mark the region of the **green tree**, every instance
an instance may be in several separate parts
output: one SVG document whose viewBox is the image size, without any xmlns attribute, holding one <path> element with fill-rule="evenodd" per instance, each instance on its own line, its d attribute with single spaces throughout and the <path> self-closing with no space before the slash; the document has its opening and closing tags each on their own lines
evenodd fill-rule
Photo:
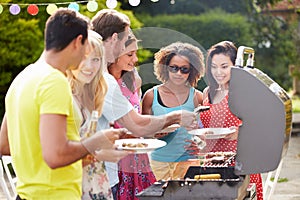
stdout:
<svg viewBox="0 0 300 200">
<path fill-rule="evenodd" d="M 278 2 L 283 1 L 281 0 L 257 0 L 253 1 L 254 3 L 255 4 L 258 6 L 260 6 L 262 8 L 266 7 L 268 5 L 273 5 L 277 3 Z"/>
<path fill-rule="evenodd" d="M 1 117 L 4 111 L 4 97 L 6 93 L 8 87 L 12 80 L 28 63 L 32 62 L 37 59 L 39 55 L 42 51 L 42 32 L 39 28 L 37 19 L 32 19 L 26 20 L 26 19 L 11 15 L 8 10 L 4 6 L 4 9 L 0 16 L 0 47 L 1 45 L 0 54 L 0 99 L 1 103 L 0 108 Z"/>
<path fill-rule="evenodd" d="M 243 45 L 252 46 L 253 42 L 250 32 L 251 27 L 247 20 L 247 17 L 237 13 L 231 14 L 224 11 L 218 8 L 199 15 L 175 14 L 177 15 L 159 15 L 153 16 L 141 14 L 136 16 L 145 24 L 144 30 L 147 27 L 156 27 L 157 31 L 155 32 L 145 31 L 142 33 L 137 34 L 142 41 L 144 47 L 156 47 L 156 49 L 150 49 L 153 53 L 163 46 L 165 46 L 171 43 L 179 40 L 183 42 L 189 42 L 201 48 L 205 55 L 207 49 L 213 44 L 223 40 L 229 40 L 235 42 L 237 46 Z M 144 83 L 152 85 L 158 83 L 153 74 L 152 57 L 145 63 L 143 63 L 140 73 Z M 198 83 L 198 89 L 202 89 L 206 86 L 203 80 Z M 159 27 L 166 29 L 170 29 L 170 31 L 162 31 L 161 35 Z M 145 86 L 147 89 L 148 85 Z"/>
<path fill-rule="evenodd" d="M 198 15 L 212 9 L 220 8 L 225 11 L 231 13 L 237 13 L 235 12 L 245 13 L 247 10 L 247 5 L 245 1 L 227 0 L 215 0 L 211 1 L 203 0 L 175 0 L 175 3 L 171 5 L 170 0 L 161 0 L 157 2 L 145 1 L 141 1 L 138 7 L 132 7 L 128 2 L 128 0 L 121 0 L 123 9 L 132 9 L 136 13 L 146 13 L 152 16 L 156 15 L 171 14 L 187 14 L 192 15 L 190 14 Z"/>
<path fill-rule="evenodd" d="M 214 43 L 218 42 L 222 40 L 230 40 L 235 42 L 239 44 L 253 45 L 250 33 L 249 34 L 251 26 L 247 22 L 247 18 L 239 14 L 233 14 L 227 13 L 220 9 L 214 9 L 216 10 L 211 10 L 201 15 L 189 15 L 185 14 L 171 15 L 158 15 L 153 17 L 148 15 L 137 15 L 141 20 L 144 24 L 144 26 L 151 27 L 159 27 L 172 29 L 187 35 L 195 40 L 199 43 L 206 49 L 210 47 Z"/>
<path fill-rule="evenodd" d="M 255 49 L 255 66 L 263 71 L 287 90 L 291 89 L 292 82 L 288 70 L 290 64 L 297 63 L 297 52 L 295 39 L 293 37 L 297 28 L 293 25 L 288 23 L 280 18 L 260 13 L 258 7 L 262 10 L 265 6 L 279 2 L 276 0 L 269 1 L 265 0 L 253 2 L 248 0 L 233 2 L 226 0 L 222 2 L 214 1 L 209 1 L 205 2 L 192 0 L 190 1 L 176 0 L 175 5 L 170 5 L 170 1 L 160 1 L 157 3 L 148 3 L 151 11 L 146 15 L 147 10 L 140 6 L 133 8 L 138 18 L 143 22 L 145 26 L 162 27 L 173 29 L 188 35 L 196 40 L 206 49 L 211 45 L 221 40 L 230 40 L 236 43 L 237 46 L 249 46 Z M 197 13 L 195 14 L 173 14 L 171 13 Z M 192 12 L 197 9 L 200 12 Z M 166 14 L 159 15 L 159 12 Z M 151 7 L 156 7 L 152 11 Z M 227 5 L 232 3 L 233 6 Z M 161 5 L 160 9 L 157 8 Z"/>
<path fill-rule="evenodd" d="M 18 1 L 18 3 L 21 8 L 21 12 L 17 15 L 12 15 L 9 11 L 11 0 L 4 0 L 0 2 L 3 7 L 3 11 L 0 15 L 0 57 L 0 116 L 3 116 L 4 110 L 4 98 L 10 84 L 17 74 L 29 64 L 35 62 L 43 51 L 44 43 L 43 34 L 46 20 L 48 19 L 49 15 L 46 11 L 46 5 L 39 5 L 39 13 L 35 16 L 31 16 L 26 10 L 28 5 L 34 1 L 28 0 Z M 117 10 L 126 13 L 129 17 L 134 28 L 142 27 L 142 25 L 133 14 L 132 11 L 124 11 L 120 9 L 120 4 L 118 4 Z M 79 2 L 81 13 L 91 18 L 97 13 L 95 12 L 89 12 L 86 7 L 86 3 Z M 61 4 L 62 2 L 55 0 L 47 0 L 47 3 L 61 3 L 56 5 L 59 7 L 67 7 L 69 4 Z M 98 11 L 103 8 L 107 8 L 104 1 L 98 1 Z"/>
<path fill-rule="evenodd" d="M 260 12 L 256 12 L 256 10 L 252 9 L 253 14 L 248 18 L 252 26 L 251 31 L 251 35 L 253 36 L 255 53 L 256 57 L 256 67 L 262 70 L 267 74 L 280 85 L 287 90 L 291 89 L 292 81 L 289 72 L 289 65 L 296 63 L 298 58 L 294 35 L 295 30 L 297 30 L 297 24 L 287 22 L 281 17 L 277 17 L 270 14 L 263 14 Z"/>
</svg>

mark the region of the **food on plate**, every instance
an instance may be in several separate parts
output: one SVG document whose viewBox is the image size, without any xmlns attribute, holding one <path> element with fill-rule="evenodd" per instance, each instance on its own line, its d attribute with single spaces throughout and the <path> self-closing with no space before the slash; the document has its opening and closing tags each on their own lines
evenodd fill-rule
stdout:
<svg viewBox="0 0 300 200">
<path fill-rule="evenodd" d="M 225 162 L 225 156 L 215 156 L 211 158 L 210 161 L 211 163 L 216 164 L 220 164 Z"/>
<path fill-rule="evenodd" d="M 115 141 L 115 145 L 116 145 L 118 150 L 127 150 L 131 151 L 136 154 L 145 153 L 150 152 L 158 148 L 160 148 L 166 145 L 166 142 L 161 140 L 155 139 L 149 139 L 136 138 L 132 139 L 120 139 Z"/>
<path fill-rule="evenodd" d="M 148 147 L 148 144 L 146 143 L 122 143 L 122 147 L 135 148 L 144 148 Z"/>
<path fill-rule="evenodd" d="M 205 155 L 204 164 L 207 165 L 212 165 L 210 164 L 216 165 L 229 163 L 233 160 L 236 153 L 232 152 L 210 152 Z"/>
<path fill-rule="evenodd" d="M 232 152 L 222 152 L 224 156 L 228 158 L 236 155 L 236 153 Z"/>
<path fill-rule="evenodd" d="M 224 138 L 228 135 L 235 132 L 235 129 L 225 128 L 200 128 L 198 129 L 194 129 L 189 131 L 189 134 L 203 136 L 206 138 L 204 139 L 219 139 Z"/>
<path fill-rule="evenodd" d="M 213 135 L 215 133 L 212 131 L 209 131 L 205 132 L 205 135 Z"/>
<path fill-rule="evenodd" d="M 221 179 L 221 175 L 219 174 L 203 174 L 201 175 L 196 175 L 195 174 L 194 179 L 198 180 L 207 179 Z"/>
<path fill-rule="evenodd" d="M 232 152 L 208 152 L 206 155 L 207 160 L 209 158 L 211 158 L 217 156 L 223 156 L 227 158 L 234 156 L 236 153 Z"/>
</svg>

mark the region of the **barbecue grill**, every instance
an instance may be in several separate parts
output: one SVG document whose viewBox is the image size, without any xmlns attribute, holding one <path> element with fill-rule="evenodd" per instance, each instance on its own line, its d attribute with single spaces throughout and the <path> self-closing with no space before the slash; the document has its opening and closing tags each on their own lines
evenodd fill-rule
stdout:
<svg viewBox="0 0 300 200">
<path fill-rule="evenodd" d="M 231 71 L 231 78 L 229 86 L 229 105 L 231 112 L 243 121 L 243 125 L 239 128 L 239 132 L 237 150 L 235 157 L 235 165 L 206 165 L 190 166 L 184 178 L 180 180 L 159 181 L 138 194 L 138 198 L 142 200 L 155 199 L 189 200 L 196 199 L 206 200 L 207 199 L 220 199 L 224 200 L 241 199 L 256 199 L 255 194 L 255 189 L 249 187 L 249 174 L 262 173 L 272 171 L 277 168 L 282 158 L 286 153 L 291 132 L 292 122 L 292 105 L 291 100 L 285 91 L 267 75 L 253 66 L 254 60 L 254 49 L 242 46 L 238 48 L 236 64 Z M 203 180 L 195 179 L 195 175 L 204 174 L 217 174 L 222 174 L 220 179 L 208 179 Z M 244 64 L 244 55 L 248 55 L 246 66 Z"/>
</svg>

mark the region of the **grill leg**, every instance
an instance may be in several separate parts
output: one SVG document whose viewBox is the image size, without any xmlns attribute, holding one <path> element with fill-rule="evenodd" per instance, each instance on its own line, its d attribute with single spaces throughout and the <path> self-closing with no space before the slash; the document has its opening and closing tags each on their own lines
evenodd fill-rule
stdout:
<svg viewBox="0 0 300 200">
<path fill-rule="evenodd" d="M 268 174 L 265 183 L 263 185 L 263 196 L 265 200 L 270 200 L 272 195 L 273 194 L 279 177 L 283 162 L 283 160 L 281 160 L 276 170 L 272 171 L 273 172 L 268 172 Z M 271 179 L 274 172 L 275 174 L 274 179 L 272 182 Z"/>
</svg>

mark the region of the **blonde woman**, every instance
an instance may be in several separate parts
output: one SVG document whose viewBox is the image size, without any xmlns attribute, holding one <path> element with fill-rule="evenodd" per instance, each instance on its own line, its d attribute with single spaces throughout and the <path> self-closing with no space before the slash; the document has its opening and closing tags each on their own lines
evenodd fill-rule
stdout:
<svg viewBox="0 0 300 200">
<path fill-rule="evenodd" d="M 69 81 L 71 86 L 75 104 L 82 114 L 81 125 L 81 132 L 85 132 L 90 113 L 94 110 L 98 110 L 99 116 L 101 113 L 105 95 L 107 91 L 107 85 L 105 80 L 103 76 L 103 72 L 106 67 L 106 64 L 104 54 L 104 48 L 101 40 L 101 36 L 97 33 L 93 31 L 89 30 L 88 34 L 89 47 L 88 52 L 85 59 L 81 62 L 78 69 L 74 70 L 68 70 L 67 73 Z"/>
<path fill-rule="evenodd" d="M 89 47 L 86 57 L 80 64 L 78 69 L 67 71 L 68 78 L 71 85 L 74 101 L 75 108 L 79 114 L 78 118 L 81 122 L 80 133 L 81 137 L 85 137 L 89 124 L 92 111 L 94 110 L 98 111 L 100 117 L 105 95 L 107 91 L 107 85 L 103 76 L 103 72 L 106 67 L 106 63 L 104 58 L 104 49 L 101 36 L 97 33 L 93 31 L 89 31 L 88 37 Z M 110 187 L 107 173 L 103 161 L 97 161 L 93 156 L 89 155 L 83 159 L 83 162 L 82 199 L 113 199 L 112 193 Z M 112 150 L 108 155 L 114 157 L 114 153 L 118 152 L 118 155 L 123 152 Z M 103 155 L 102 160 L 111 161 L 109 157 Z"/>
</svg>

